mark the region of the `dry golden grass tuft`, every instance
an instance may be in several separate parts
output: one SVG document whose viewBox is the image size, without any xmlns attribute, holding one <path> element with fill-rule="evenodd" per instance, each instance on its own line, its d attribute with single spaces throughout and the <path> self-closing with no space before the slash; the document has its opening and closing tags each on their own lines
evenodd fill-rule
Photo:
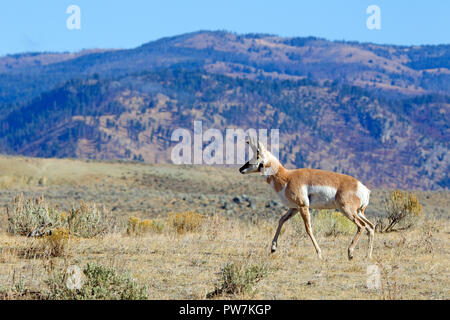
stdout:
<svg viewBox="0 0 450 320">
<path fill-rule="evenodd" d="M 60 227 L 52 230 L 51 234 L 47 234 L 43 236 L 42 241 L 43 250 L 45 254 L 51 257 L 60 257 L 66 255 L 68 252 L 69 241 L 71 236 L 68 229 Z"/>
<path fill-rule="evenodd" d="M 196 231 L 199 229 L 204 221 L 205 217 L 193 211 L 188 211 L 184 212 L 174 213 L 169 213 L 169 223 L 179 234 Z"/>
<path fill-rule="evenodd" d="M 164 224 L 162 221 L 158 220 L 153 220 L 147 219 L 141 220 L 141 219 L 134 216 L 132 216 L 128 219 L 127 230 L 127 234 L 130 235 L 141 236 L 145 234 L 154 232 L 156 233 L 160 233 L 162 232 L 164 228 Z"/>
</svg>

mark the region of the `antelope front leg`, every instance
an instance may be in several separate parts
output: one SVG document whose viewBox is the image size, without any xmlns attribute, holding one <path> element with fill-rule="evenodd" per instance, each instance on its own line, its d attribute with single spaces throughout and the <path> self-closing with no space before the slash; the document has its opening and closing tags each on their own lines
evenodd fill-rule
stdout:
<svg viewBox="0 0 450 320">
<path fill-rule="evenodd" d="M 271 249 L 271 253 L 275 252 L 277 248 L 277 243 L 278 237 L 280 233 L 282 227 L 284 223 L 298 212 L 298 209 L 294 208 L 290 208 L 287 213 L 280 218 L 277 230 L 273 239 Z"/>
<path fill-rule="evenodd" d="M 305 226 L 306 231 L 310 238 L 312 242 L 317 254 L 319 259 L 322 260 L 322 257 L 321 250 L 313 234 L 310 219 L 309 207 L 302 207 L 300 212 Z"/>
</svg>

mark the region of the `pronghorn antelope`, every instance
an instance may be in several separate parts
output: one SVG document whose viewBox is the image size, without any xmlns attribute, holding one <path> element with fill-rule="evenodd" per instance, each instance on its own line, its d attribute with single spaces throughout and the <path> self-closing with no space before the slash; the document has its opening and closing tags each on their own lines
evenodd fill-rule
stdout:
<svg viewBox="0 0 450 320">
<path fill-rule="evenodd" d="M 284 223 L 298 212 L 301 214 L 307 233 L 311 239 L 319 258 L 322 259 L 321 250 L 313 234 L 311 226 L 309 208 L 316 209 L 338 209 L 357 226 L 357 231 L 348 248 L 348 258 L 352 260 L 354 249 L 363 231 L 367 228 L 369 240 L 368 258 L 371 258 L 372 254 L 374 234 L 374 225 L 365 217 L 364 212 L 369 202 L 370 190 L 359 181 L 351 176 L 322 170 L 304 168 L 302 169 L 289 170 L 283 167 L 277 158 L 272 155 L 258 140 L 257 144 L 251 138 L 248 142 L 253 152 L 253 157 L 238 170 L 243 174 L 259 172 L 267 178 L 267 183 L 271 185 L 282 201 L 289 209 L 287 213 L 281 217 L 271 247 L 271 252 L 276 251 L 278 237 Z"/>
</svg>

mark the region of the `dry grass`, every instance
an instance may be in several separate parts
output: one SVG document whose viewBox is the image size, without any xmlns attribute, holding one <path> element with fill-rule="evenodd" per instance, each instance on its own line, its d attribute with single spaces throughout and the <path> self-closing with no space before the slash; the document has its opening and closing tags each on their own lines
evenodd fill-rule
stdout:
<svg viewBox="0 0 450 320">
<path fill-rule="evenodd" d="M 108 210 L 103 211 L 109 225 L 112 217 L 120 221 L 115 227 L 89 237 L 30 238 L 7 232 L 6 210 L 0 211 L 0 299 L 41 299 L 49 289 L 48 281 L 56 271 L 58 275 L 72 265 L 85 269 L 89 262 L 111 268 L 119 275 L 128 274 L 138 284 L 146 287 L 146 296 L 151 299 L 206 299 L 207 295 L 221 288 L 223 293 L 210 297 L 217 299 L 450 299 L 448 192 L 417 192 L 420 201 L 424 206 L 425 218 L 408 230 L 375 235 L 374 261 L 366 261 L 367 237 L 362 237 L 352 261 L 347 261 L 347 248 L 355 231 L 338 213 L 324 212 L 313 213 L 313 228 L 324 255 L 324 261 L 318 260 L 310 240 L 305 233 L 303 223 L 297 216 L 287 222 L 280 237 L 278 252 L 269 255 L 270 245 L 282 207 L 265 207 L 266 199 L 273 199 L 270 191 L 257 177 L 245 180 L 231 169 L 179 167 L 165 165 L 149 166 L 138 164 L 88 162 L 67 160 L 25 159 L 5 158 L 0 163 L 0 176 L 2 163 L 5 167 L 5 175 L 24 175 L 23 180 L 32 183 L 5 187 L 0 195 L 0 202 L 11 209 L 14 197 L 21 192 L 37 198 L 42 194 L 55 211 L 66 219 L 72 208 L 80 208 L 82 201 L 108 204 Z M 231 203 L 231 211 L 221 208 L 218 199 L 246 193 L 256 205 L 257 209 Z M 381 286 L 377 291 L 367 287 L 367 267 L 377 265 L 381 275 Z M 389 191 L 377 191 L 370 208 L 382 211 L 381 201 Z M 40 172 L 49 179 L 39 186 Z M 16 169 L 6 169 L 7 159 Z M 218 183 L 208 184 L 213 174 Z M 90 221 L 98 221 L 96 213 Z M 120 209 L 111 210 L 114 205 Z"/>
<path fill-rule="evenodd" d="M 201 226 L 204 221 L 205 217 L 193 211 L 186 211 L 188 212 L 169 213 L 169 222 L 172 227 L 180 234 L 184 233 L 189 232 L 197 231 Z"/>
<path fill-rule="evenodd" d="M 366 243 L 362 241 L 355 260 L 350 262 L 346 257 L 346 249 L 351 237 L 342 235 L 333 237 L 317 236 L 325 257 L 322 262 L 317 259 L 309 239 L 298 235 L 292 222 L 281 237 L 279 252 L 269 255 L 269 244 L 273 233 L 262 225 L 247 223 L 234 219 L 223 219 L 220 224 L 208 221 L 198 231 L 180 234 L 171 228 L 159 233 L 148 233 L 139 237 L 130 237 L 123 233 L 107 235 L 101 238 L 81 239 L 69 243 L 71 254 L 67 256 L 47 257 L 36 255 L 32 258 L 21 255 L 20 251 L 29 246 L 29 238 L 0 234 L 0 283 L 5 289 L 20 286 L 30 292 L 39 292 L 48 276 L 46 269 L 50 263 L 53 270 L 61 269 L 68 264 L 83 267 L 90 262 L 104 264 L 129 273 L 140 283 L 147 286 L 149 299 L 205 299 L 208 294 L 219 288 L 218 283 L 227 267 L 245 262 L 246 266 L 271 271 L 251 283 L 249 288 L 229 290 L 218 298 L 277 299 L 449 299 L 448 248 L 448 224 L 440 222 L 441 231 L 433 233 L 433 250 L 430 254 L 424 243 L 430 239 L 420 230 L 411 230 L 400 233 L 376 234 L 374 261 L 369 263 L 365 258 Z M 382 272 L 382 286 L 379 291 L 367 289 L 366 267 L 371 264 L 378 264 Z"/>
<path fill-rule="evenodd" d="M 127 234 L 130 235 L 141 236 L 145 234 L 154 232 L 156 233 L 160 233 L 164 230 L 164 225 L 163 221 L 146 219 L 142 220 L 134 216 L 133 216 L 128 219 L 127 230 Z"/>
</svg>

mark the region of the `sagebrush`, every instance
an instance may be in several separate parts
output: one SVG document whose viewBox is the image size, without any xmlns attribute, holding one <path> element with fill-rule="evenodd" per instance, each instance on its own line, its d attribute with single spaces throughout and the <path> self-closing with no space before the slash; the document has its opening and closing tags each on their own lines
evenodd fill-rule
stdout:
<svg viewBox="0 0 450 320">
<path fill-rule="evenodd" d="M 252 293 L 255 289 L 255 284 L 268 274 L 269 270 L 268 266 L 264 264 L 250 264 L 242 262 L 234 262 L 228 263 L 221 269 L 219 280 L 217 282 L 215 290 L 207 295 L 208 299 L 218 295 L 228 294 L 231 295 L 247 293 Z"/>
<path fill-rule="evenodd" d="M 43 234 L 47 229 L 56 228 L 62 225 L 59 219 L 59 213 L 54 209 L 48 205 L 43 196 L 33 199 L 25 199 L 24 194 L 20 194 L 14 198 L 12 208 L 7 207 L 7 213 L 8 219 L 7 232 L 13 234 L 25 236 L 29 236 L 35 233 Z"/>
<path fill-rule="evenodd" d="M 384 232 L 389 232 L 408 229 L 414 226 L 423 214 L 423 209 L 418 199 L 417 195 L 411 192 L 398 190 L 393 190 L 384 200 L 384 204 L 387 222 L 383 219 L 379 219 L 376 226 L 377 231 Z"/>
<path fill-rule="evenodd" d="M 88 203 L 81 201 L 80 205 L 72 208 L 69 212 L 61 212 L 49 205 L 47 201 L 42 197 L 26 199 L 21 193 L 14 200 L 12 208 L 7 208 L 8 224 L 7 229 L 7 233 L 25 236 L 43 236 L 51 234 L 52 230 L 60 228 L 67 229 L 70 234 L 78 237 L 89 238 L 97 236 L 112 231 L 115 227 L 115 221 L 105 208 L 99 209 L 95 203 Z"/>
<path fill-rule="evenodd" d="M 67 277 L 67 273 L 61 272 L 55 274 L 46 282 L 49 288 L 48 299 L 65 300 L 142 300 L 148 298 L 147 291 L 147 286 L 139 284 L 127 274 L 120 274 L 116 269 L 98 264 L 94 263 L 88 263 L 83 270 L 83 274 L 84 278 L 80 289 L 69 289 L 66 284 Z"/>
</svg>

